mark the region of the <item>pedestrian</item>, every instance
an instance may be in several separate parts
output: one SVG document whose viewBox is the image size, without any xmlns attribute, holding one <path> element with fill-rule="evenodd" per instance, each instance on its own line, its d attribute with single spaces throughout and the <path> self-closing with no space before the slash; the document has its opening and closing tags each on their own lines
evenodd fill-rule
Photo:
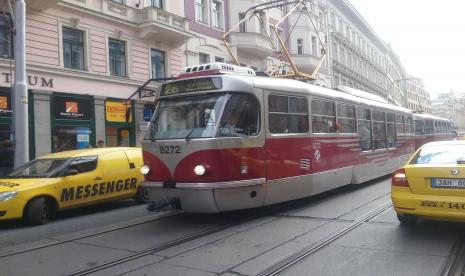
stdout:
<svg viewBox="0 0 465 276">
<path fill-rule="evenodd" d="M 104 142 L 103 140 L 98 140 L 97 145 L 98 148 L 104 148 L 105 147 Z"/>
</svg>

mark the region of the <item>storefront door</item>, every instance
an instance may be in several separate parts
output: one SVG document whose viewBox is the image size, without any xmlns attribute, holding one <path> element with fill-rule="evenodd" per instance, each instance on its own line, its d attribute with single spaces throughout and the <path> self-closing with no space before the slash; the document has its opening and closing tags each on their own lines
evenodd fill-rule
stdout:
<svg viewBox="0 0 465 276">
<path fill-rule="evenodd" d="M 126 104 L 124 100 L 116 99 L 107 99 L 105 103 L 106 131 L 106 146 L 111 147 L 125 146 L 123 147 L 135 146 L 135 130 L 133 118 L 134 111 L 129 107 L 131 107 L 131 103 Z"/>
</svg>

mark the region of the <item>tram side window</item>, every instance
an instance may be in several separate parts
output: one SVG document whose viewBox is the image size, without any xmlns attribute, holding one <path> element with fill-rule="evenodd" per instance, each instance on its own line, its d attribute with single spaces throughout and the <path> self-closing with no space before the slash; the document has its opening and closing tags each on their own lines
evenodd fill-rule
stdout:
<svg viewBox="0 0 465 276">
<path fill-rule="evenodd" d="M 392 113 L 388 113 L 386 114 L 386 118 L 387 124 L 386 122 L 387 130 L 387 146 L 388 148 L 392 148 L 396 146 L 396 128 L 395 115 Z"/>
<path fill-rule="evenodd" d="M 414 120 L 415 135 L 424 135 L 425 131 L 424 130 L 424 122 L 421 120 Z"/>
<path fill-rule="evenodd" d="M 358 130 L 360 138 L 360 142 L 361 150 L 363 151 L 372 150 L 372 138 L 371 117 L 371 113 L 370 109 L 360 108 L 359 108 L 357 113 L 358 125 Z"/>
<path fill-rule="evenodd" d="M 432 120 L 427 120 L 425 123 L 425 133 L 428 134 L 433 134 L 434 132 L 434 124 Z"/>
<path fill-rule="evenodd" d="M 269 125 L 269 131 L 274 134 L 291 133 L 307 133 L 309 129 L 308 116 L 308 106 L 307 99 L 303 97 L 288 96 L 270 95 L 268 99 Z"/>
<path fill-rule="evenodd" d="M 395 115 L 396 119 L 396 132 L 399 133 L 405 133 L 405 125 L 404 116 L 400 114 L 397 114 Z"/>
<path fill-rule="evenodd" d="M 226 137 L 249 136 L 257 135 L 259 131 L 259 107 L 258 102 L 254 96 L 246 94 L 232 94 L 225 107 L 219 130 L 219 136 Z"/>
<path fill-rule="evenodd" d="M 405 119 L 405 132 L 408 133 L 412 133 L 412 118 L 410 117 L 404 117 Z"/>
<path fill-rule="evenodd" d="M 385 116 L 385 112 L 377 111 L 373 111 L 373 147 L 375 150 L 378 149 L 382 149 L 386 148 L 386 127 Z"/>
<path fill-rule="evenodd" d="M 335 103 L 326 101 L 318 100 L 312 100 L 311 108 L 312 114 L 312 129 L 313 133 L 336 133 L 336 120 L 335 107 Z"/>
<path fill-rule="evenodd" d="M 337 106 L 337 111 L 338 131 L 341 133 L 356 133 L 357 131 L 356 127 L 355 110 L 355 106 L 339 104 Z"/>
</svg>

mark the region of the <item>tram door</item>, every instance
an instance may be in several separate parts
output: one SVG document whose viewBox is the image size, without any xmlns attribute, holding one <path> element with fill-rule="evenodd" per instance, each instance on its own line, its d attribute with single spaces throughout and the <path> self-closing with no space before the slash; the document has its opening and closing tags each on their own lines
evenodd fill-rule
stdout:
<svg viewBox="0 0 465 276">
<path fill-rule="evenodd" d="M 266 91 L 264 102 L 266 122 L 266 170 L 268 189 L 266 203 L 269 204 L 302 197 L 304 195 L 310 193 L 311 185 L 309 176 L 311 173 L 311 157 L 312 155 L 309 134 L 309 114 L 308 101 L 306 97 L 270 91 Z"/>
</svg>

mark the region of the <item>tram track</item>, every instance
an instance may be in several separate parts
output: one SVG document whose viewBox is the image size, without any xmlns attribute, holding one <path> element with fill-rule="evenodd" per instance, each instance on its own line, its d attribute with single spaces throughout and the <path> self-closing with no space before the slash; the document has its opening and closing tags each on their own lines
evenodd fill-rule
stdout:
<svg viewBox="0 0 465 276">
<path fill-rule="evenodd" d="M 314 244 L 304 248 L 269 266 L 255 275 L 256 276 L 271 276 L 276 275 L 291 267 L 309 256 L 314 253 L 330 244 L 334 241 L 340 238 L 349 232 L 355 229 L 364 223 L 372 219 L 386 211 L 392 207 L 393 205 L 391 201 L 386 202 L 355 220 L 348 226 L 341 229 L 336 232 L 329 235 Z"/>
<path fill-rule="evenodd" d="M 440 275 L 443 276 L 460 276 L 465 275 L 465 236 L 462 236 L 454 245 L 444 267 L 443 268 Z"/>
<path fill-rule="evenodd" d="M 88 238 L 91 237 L 116 231 L 136 226 L 148 223 L 155 221 L 160 220 L 171 218 L 185 214 L 184 212 L 175 211 L 163 215 L 129 224 L 119 226 L 87 234 L 71 238 L 48 243 L 41 245 L 28 248 L 0 255 L 0 259 L 3 258 L 30 252 L 67 243 Z"/>
<path fill-rule="evenodd" d="M 100 264 L 87 268 L 64 275 L 68 276 L 83 276 L 102 271 L 133 260 L 162 251 L 187 242 L 205 237 L 209 235 L 217 233 L 232 227 L 234 227 L 255 219 L 265 216 L 270 214 L 259 213 L 257 214 L 251 215 L 234 222 L 228 223 L 214 227 L 201 231 L 157 245 L 144 250 L 132 253 L 120 258 L 104 262 Z"/>
<path fill-rule="evenodd" d="M 161 251 L 184 243 L 211 235 L 254 219 L 258 217 L 261 217 L 265 214 L 248 216 L 247 218 L 242 218 L 237 221 L 208 229 L 183 237 L 154 246 L 147 249 L 129 254 L 128 255 L 105 262 L 92 267 L 86 268 L 65 275 L 68 276 L 81 276 L 88 275 L 108 269 Z M 357 219 L 350 225 L 325 238 L 308 248 L 306 248 L 269 267 L 257 274 L 257 276 L 272 275 L 276 275 L 306 257 L 322 248 L 356 228 L 365 222 L 375 217 L 392 207 L 392 203 L 389 201 L 376 208 Z"/>
</svg>

